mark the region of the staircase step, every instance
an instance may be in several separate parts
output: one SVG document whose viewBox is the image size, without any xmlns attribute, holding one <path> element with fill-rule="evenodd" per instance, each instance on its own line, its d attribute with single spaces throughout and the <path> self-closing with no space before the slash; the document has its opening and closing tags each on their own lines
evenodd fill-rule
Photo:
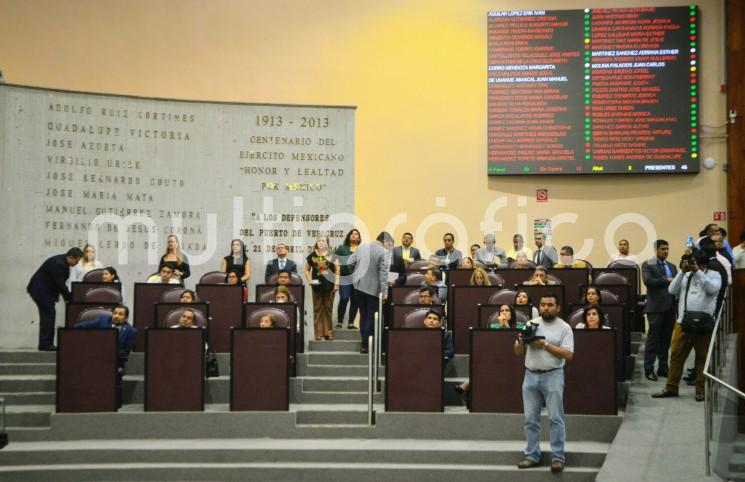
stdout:
<svg viewBox="0 0 745 482">
<path fill-rule="evenodd" d="M 291 402 L 298 404 L 318 403 L 325 404 L 367 404 L 367 392 L 327 392 L 319 391 L 313 392 L 307 391 L 303 391 L 291 397 Z M 376 393 L 373 398 L 375 403 L 384 403 L 383 393 Z"/>
<path fill-rule="evenodd" d="M 308 364 L 317 365 L 338 365 L 361 366 L 367 366 L 368 360 L 368 355 L 356 353 L 330 352 L 310 352 L 304 355 L 305 356 Z"/>
<path fill-rule="evenodd" d="M 368 388 L 368 382 L 367 377 L 362 378 L 340 377 L 308 378 L 302 378 L 302 390 L 310 392 L 366 392 Z"/>
<path fill-rule="evenodd" d="M 440 480 L 471 482 L 481 481 L 506 480 L 518 482 L 552 480 L 545 467 L 541 469 L 518 470 L 514 464 L 504 465 L 477 465 L 461 466 L 452 464 L 366 463 L 263 462 L 253 463 L 134 463 L 75 465 L 67 464 L 43 466 L 12 466 L 0 467 L 0 480 L 53 480 L 57 482 L 103 480 L 107 481 L 202 480 L 242 481 L 249 480 L 299 480 L 310 481 L 353 480 L 361 482 L 387 480 L 427 481 Z M 598 469 L 566 466 L 562 479 L 577 482 L 595 481 Z"/>
<path fill-rule="evenodd" d="M 0 375 L 0 392 L 54 392 L 56 389 L 56 376 L 52 375 Z"/>
<path fill-rule="evenodd" d="M 53 392 L 4 392 L 0 394 L 0 398 L 5 400 L 6 405 L 55 405 L 56 394 Z"/>
<path fill-rule="evenodd" d="M 367 366 L 348 365 L 311 365 L 299 364 L 297 372 L 298 377 L 312 377 L 335 376 L 359 376 L 366 377 L 368 373 L 368 369 Z"/>
<path fill-rule="evenodd" d="M 329 411 L 330 410 L 318 411 L 302 410 L 297 412 L 296 423 L 300 425 L 367 425 L 367 410 Z"/>
<path fill-rule="evenodd" d="M 311 340 L 308 345 L 308 351 L 312 353 L 325 352 L 343 352 L 359 354 L 361 343 L 359 339 L 355 341 L 349 340 L 317 341 Z"/>
<path fill-rule="evenodd" d="M 360 334 L 358 330 L 348 330 L 345 328 L 341 330 L 335 329 L 334 334 L 335 340 L 354 341 L 360 341 Z"/>
<path fill-rule="evenodd" d="M 54 406 L 48 405 L 12 405 L 6 406 L 5 423 L 7 427 L 48 427 L 50 424 L 50 418 L 51 414 L 54 410 Z"/>
<path fill-rule="evenodd" d="M 0 375 L 56 375 L 56 363 L 2 363 L 0 366 Z"/>
<path fill-rule="evenodd" d="M 217 461 L 224 463 L 252 463 L 266 461 L 269 453 L 273 462 L 367 463 L 372 459 L 384 463 L 439 464 L 451 464 L 461 467 L 469 465 L 509 465 L 520 459 L 525 442 L 520 440 L 496 442 L 423 440 L 313 439 L 202 439 L 187 450 L 183 449 L 183 440 L 159 440 L 131 439 L 119 440 L 14 443 L 0 453 L 0 465 L 95 464 L 139 462 L 144 463 L 207 463 Z M 606 444 L 567 444 L 567 465 L 573 467 L 601 467 L 605 457 Z M 550 464 L 550 454 L 543 455 L 543 463 Z"/>
<path fill-rule="evenodd" d="M 745 472 L 745 454 L 740 452 L 736 451 L 735 452 L 730 459 L 729 464 L 729 472 L 736 473 L 734 472 L 741 473 Z"/>
<path fill-rule="evenodd" d="M 7 351 L 0 351 L 0 364 L 13 363 L 56 363 L 56 352 L 42 352 L 34 350 L 11 350 Z"/>
</svg>

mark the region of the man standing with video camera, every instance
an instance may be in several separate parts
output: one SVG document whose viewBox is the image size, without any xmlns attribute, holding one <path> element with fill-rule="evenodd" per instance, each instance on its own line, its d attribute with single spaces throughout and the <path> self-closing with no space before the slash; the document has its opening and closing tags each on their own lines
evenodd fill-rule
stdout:
<svg viewBox="0 0 745 482">
<path fill-rule="evenodd" d="M 552 452 L 551 472 L 562 472 L 565 464 L 564 448 L 566 439 L 563 402 L 564 376 L 563 368 L 566 362 L 572 360 L 574 348 L 573 333 L 570 325 L 558 317 L 560 306 L 555 295 L 545 295 L 540 298 L 539 311 L 541 317 L 526 323 L 526 328 L 521 331 L 514 345 L 514 353 L 518 356 L 525 354 L 525 373 L 522 388 L 524 411 L 524 425 L 527 442 L 524 460 L 518 464 L 518 468 L 523 469 L 539 466 L 541 452 L 539 444 L 541 436 L 540 417 L 541 409 L 544 403 L 548 412 L 550 431 L 550 444 Z"/>
</svg>

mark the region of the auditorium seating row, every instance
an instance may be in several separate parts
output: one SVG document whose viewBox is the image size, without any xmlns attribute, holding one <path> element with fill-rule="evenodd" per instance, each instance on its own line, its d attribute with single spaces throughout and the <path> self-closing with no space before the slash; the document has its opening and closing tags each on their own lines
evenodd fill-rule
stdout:
<svg viewBox="0 0 745 482">
<path fill-rule="evenodd" d="M 117 410 L 117 350 L 118 338 L 116 329 L 99 329 L 83 330 L 60 327 L 58 335 L 56 402 L 57 412 L 101 412 Z M 144 333 L 145 355 L 145 411 L 204 411 L 205 357 L 206 330 L 197 328 L 191 329 L 148 328 Z M 290 328 L 237 328 L 231 330 L 230 410 L 289 410 L 289 398 L 290 343 L 292 339 Z"/>
<path fill-rule="evenodd" d="M 117 331 L 113 329 L 79 330 L 60 327 L 58 335 L 56 412 L 104 412 L 117 410 Z M 205 402 L 205 329 L 148 328 L 145 332 L 145 411 L 203 411 Z M 289 361 L 291 333 L 287 328 L 236 328 L 231 331 L 230 411 L 285 411 L 289 409 Z M 389 348 L 386 361 L 385 410 L 391 412 L 438 412 L 444 409 L 444 374 L 446 361 L 443 357 L 443 330 L 415 329 L 388 329 Z M 473 348 L 470 360 L 470 375 L 473 412 L 521 413 L 522 409 L 521 388 L 524 360 L 513 353 L 516 330 L 471 329 L 469 335 Z M 578 414 L 611 415 L 617 412 L 615 365 L 615 330 L 577 330 L 575 334 L 575 359 L 566 367 L 565 412 Z"/>
</svg>

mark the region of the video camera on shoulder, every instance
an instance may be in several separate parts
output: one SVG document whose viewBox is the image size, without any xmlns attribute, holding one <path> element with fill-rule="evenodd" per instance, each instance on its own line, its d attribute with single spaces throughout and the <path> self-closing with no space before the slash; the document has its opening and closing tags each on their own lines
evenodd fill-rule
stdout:
<svg viewBox="0 0 745 482">
<path fill-rule="evenodd" d="M 545 336 L 539 336 L 536 334 L 539 326 L 538 324 L 530 322 L 525 322 L 520 328 L 519 335 L 522 339 L 525 344 L 529 344 L 536 340 L 541 339 L 545 339 Z"/>
</svg>

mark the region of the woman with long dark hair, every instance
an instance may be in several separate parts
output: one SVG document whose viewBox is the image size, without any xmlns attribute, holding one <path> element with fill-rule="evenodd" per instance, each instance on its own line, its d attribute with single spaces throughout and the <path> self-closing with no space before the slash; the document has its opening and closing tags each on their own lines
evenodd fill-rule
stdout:
<svg viewBox="0 0 745 482">
<path fill-rule="evenodd" d="M 251 275 L 251 263 L 245 251 L 245 244 L 239 239 L 233 239 L 231 242 L 231 246 L 230 253 L 222 259 L 220 271 L 224 273 L 228 273 L 231 271 L 235 271 L 238 275 L 242 285 L 246 285 Z"/>
<path fill-rule="evenodd" d="M 358 309 L 356 301 L 354 298 L 354 289 L 351 280 L 345 280 L 345 282 L 339 286 L 339 301 L 337 309 L 337 320 L 336 329 L 342 329 L 344 317 L 348 304 L 349 306 L 349 315 L 347 325 L 347 329 L 356 329 L 354 322 Z M 346 277 L 352 274 L 352 271 L 346 264 L 347 259 L 353 254 L 361 243 L 361 234 L 356 228 L 352 228 L 347 234 L 342 244 L 335 250 L 340 266 L 340 275 Z"/>
</svg>

